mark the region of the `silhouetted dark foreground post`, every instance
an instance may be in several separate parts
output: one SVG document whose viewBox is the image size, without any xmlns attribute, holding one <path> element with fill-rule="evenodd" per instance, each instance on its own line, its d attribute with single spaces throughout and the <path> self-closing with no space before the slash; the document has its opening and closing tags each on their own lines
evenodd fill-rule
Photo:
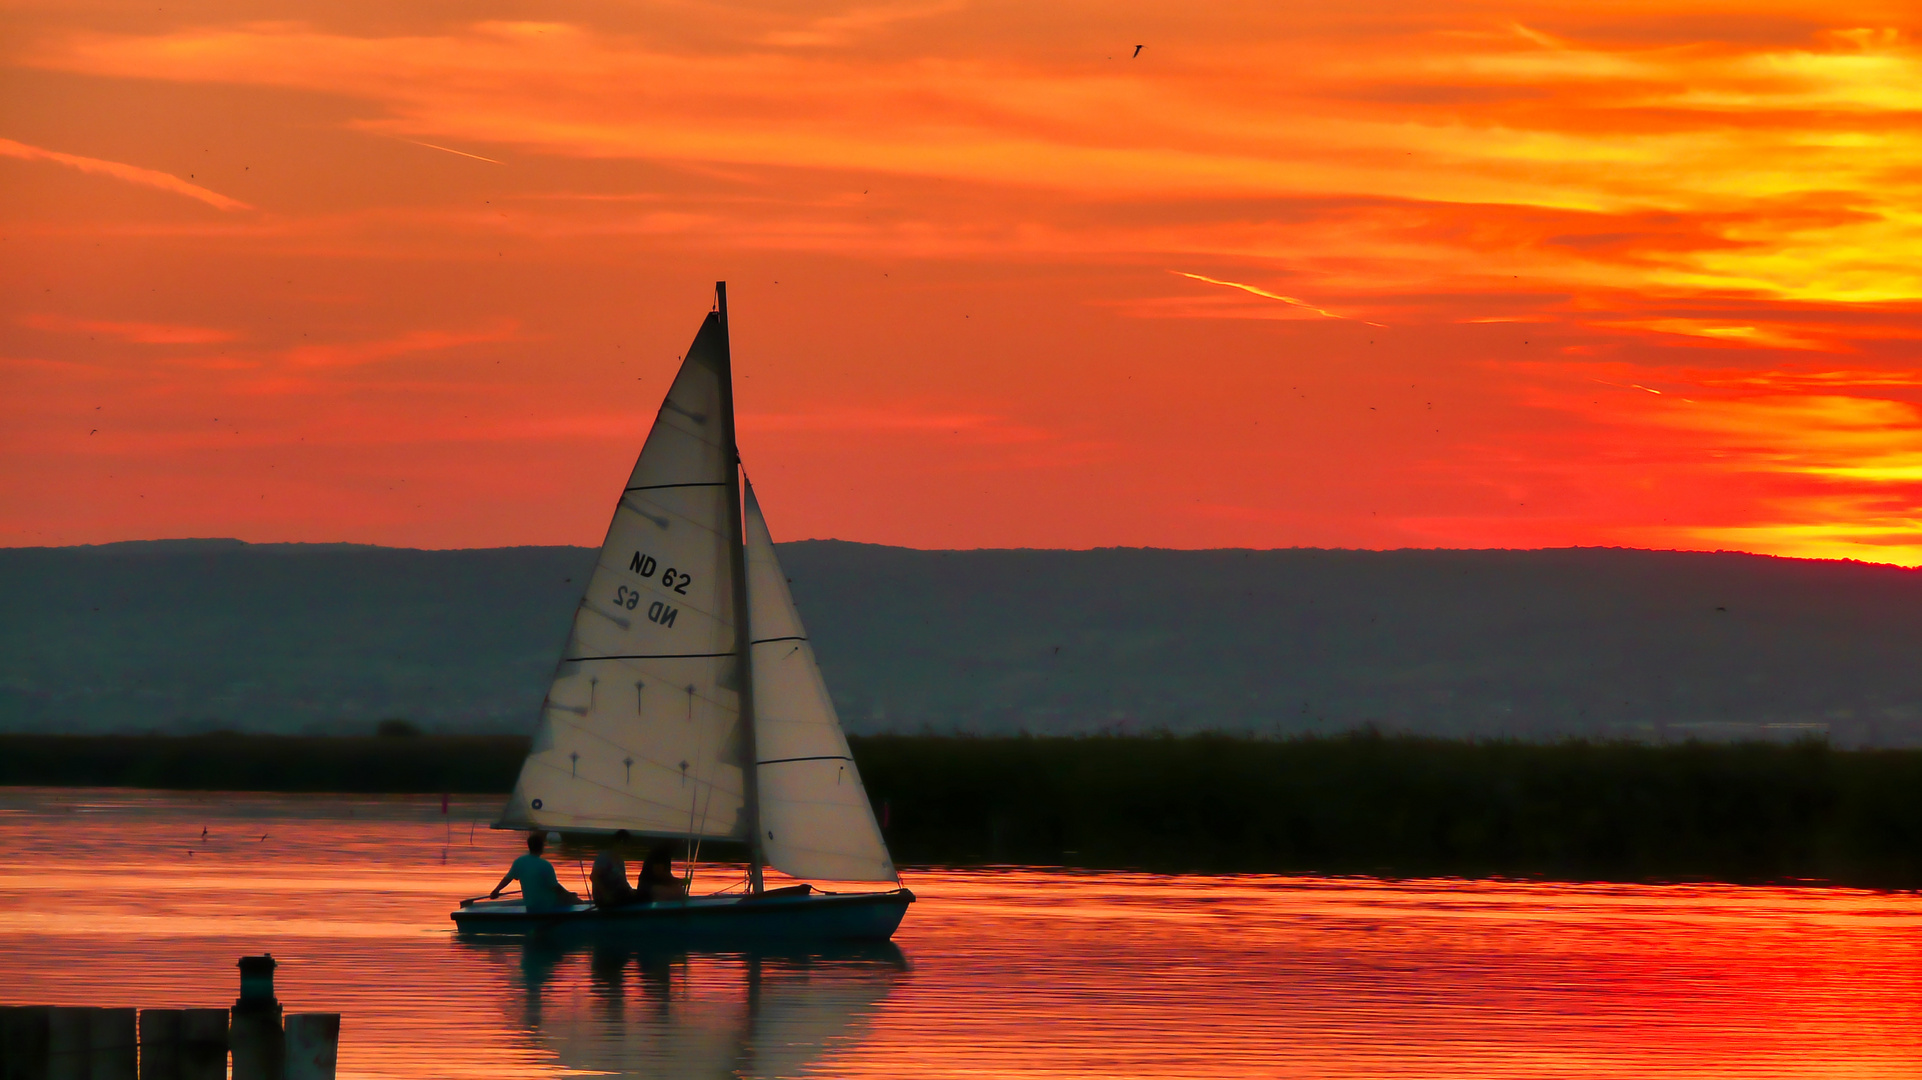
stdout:
<svg viewBox="0 0 1922 1080">
<path fill-rule="evenodd" d="M 88 1030 L 87 1076 L 92 1080 L 136 1080 L 137 1060 L 136 1008 L 97 1008 L 90 1011 Z"/>
<path fill-rule="evenodd" d="M 273 973 L 277 965 L 270 954 L 239 958 L 240 994 L 233 1008 L 230 1035 L 234 1080 L 278 1080 L 282 1072 L 283 1048 L 282 1008 L 274 994 Z"/>
<path fill-rule="evenodd" d="M 44 1076 L 46 1071 L 51 1008 L 47 1006 L 0 1006 L 0 1076 L 7 1079 Z"/>
<path fill-rule="evenodd" d="M 229 1026 L 227 1010 L 216 1008 L 193 1008 L 181 1010 L 177 1080 L 226 1080 Z M 155 1073 L 157 1080 L 176 1080 L 167 1074 Z M 143 1076 L 145 1080 L 146 1050 L 144 1045 L 142 1051 Z"/>
<path fill-rule="evenodd" d="M 50 1080 L 84 1080 L 88 1073 L 87 1048 L 92 1009 L 84 1007 L 56 1007 L 50 1012 L 48 1021 L 46 1076 Z"/>
<path fill-rule="evenodd" d="M 336 1013 L 302 1013 L 287 1015 L 285 1025 L 285 1063 L 284 1080 L 335 1080 L 340 1028 L 340 1015 Z"/>
<path fill-rule="evenodd" d="M 140 1012 L 138 1020 L 138 1040 L 140 1048 L 139 1080 L 177 1080 L 181 1072 L 181 1035 L 183 1010 L 171 1009 L 145 1009 Z"/>
<path fill-rule="evenodd" d="M 53 1006 L 0 1006 L 0 1080 L 205 1080 L 227 1080 L 229 1048 L 232 1052 L 232 1080 L 334 1080 L 340 1030 L 339 1013 L 288 1013 L 283 1027 L 281 1005 L 274 996 L 272 976 L 276 963 L 269 955 L 241 958 L 241 995 L 231 1009 L 149 1009 Z"/>
</svg>

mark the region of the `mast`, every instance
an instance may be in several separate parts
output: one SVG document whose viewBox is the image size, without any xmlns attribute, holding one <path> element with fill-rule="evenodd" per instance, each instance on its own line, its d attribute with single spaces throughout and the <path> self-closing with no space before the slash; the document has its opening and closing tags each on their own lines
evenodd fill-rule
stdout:
<svg viewBox="0 0 1922 1080">
<path fill-rule="evenodd" d="M 749 889 L 752 894 L 763 891 L 763 834 L 760 817 L 751 648 L 750 603 L 748 596 L 739 450 L 736 439 L 730 344 L 728 329 L 725 281 L 716 283 L 716 300 L 721 332 L 722 366 L 721 388 L 723 435 L 728 465 L 726 494 L 730 571 L 733 584 L 735 643 L 739 689 L 739 724 L 744 800 L 743 815 L 747 823 L 750 844 Z"/>
</svg>

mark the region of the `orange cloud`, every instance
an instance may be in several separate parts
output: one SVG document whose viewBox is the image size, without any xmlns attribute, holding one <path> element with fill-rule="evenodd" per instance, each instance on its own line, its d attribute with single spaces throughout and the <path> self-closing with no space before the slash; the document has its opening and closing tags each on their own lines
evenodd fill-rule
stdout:
<svg viewBox="0 0 1922 1080">
<path fill-rule="evenodd" d="M 449 20 L 349 3 L 265 23 L 237 8 L 97 20 L 46 7 L 23 14 L 4 52 L 9 78 L 33 88 L 17 136 L 71 131 L 104 154 L 204 182 L 266 212 L 216 219 L 100 205 L 25 168 L 5 205 L 6 426 L 21 449 L 11 502 L 96 539 L 113 533 L 88 493 L 125 475 L 143 444 L 181 492 L 166 520 L 219 522 L 237 477 L 270 478 L 293 459 L 226 465 L 245 445 L 335 448 L 299 470 L 333 492 L 327 518 L 275 517 L 285 535 L 457 544 L 591 539 L 605 518 L 596 477 L 619 473 L 699 310 L 712 277 L 735 283 L 744 440 L 795 535 L 842 535 L 919 544 L 1155 544 L 1664 543 L 1911 560 L 1903 532 L 1917 512 L 1922 139 L 1912 131 L 1922 63 L 1906 5 L 1668 3 L 1281 7 L 1237 2 L 1180 12 L 1141 3 L 1035 10 L 941 2 L 754 8 L 698 0 L 646 13 L 561 6 L 540 22 Z M 373 482 L 389 472 L 435 477 L 437 504 Z M 246 415 L 239 434 L 205 426 Z"/>
<path fill-rule="evenodd" d="M 1790 556 L 1857 559 L 1922 566 L 1922 535 L 1915 494 L 1922 489 L 1922 404 L 1872 395 L 1922 386 L 1922 376 L 1850 371 L 1730 371 L 1678 368 L 1651 369 L 1618 364 L 1575 366 L 1593 382 L 1634 394 L 1582 392 L 1556 384 L 1565 370 L 1545 363 L 1532 368 L 1543 380 L 1528 393 L 1533 406 L 1567 413 L 1594 427 L 1594 448 L 1584 467 L 1589 482 L 1600 489 L 1650 487 L 1661 478 L 1682 479 L 1690 490 L 1742 491 L 1733 501 L 1713 500 L 1673 509 L 1666 523 L 1589 521 L 1579 526 L 1627 543 L 1672 547 L 1731 547 Z M 1624 381 L 1632 376 L 1659 384 L 1655 387 Z"/>
<path fill-rule="evenodd" d="M 967 7 L 961 0 L 943 0 L 939 3 L 910 5 L 883 5 L 853 9 L 840 13 L 812 18 L 796 28 L 772 30 L 762 35 L 761 40 L 770 45 L 795 48 L 843 46 L 890 24 L 955 12 Z"/>
</svg>

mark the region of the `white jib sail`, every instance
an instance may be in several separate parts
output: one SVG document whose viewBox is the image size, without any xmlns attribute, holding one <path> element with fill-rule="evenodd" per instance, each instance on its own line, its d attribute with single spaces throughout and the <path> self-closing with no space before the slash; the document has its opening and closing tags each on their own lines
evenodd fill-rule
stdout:
<svg viewBox="0 0 1922 1080">
<path fill-rule="evenodd" d="M 755 745 L 758 759 L 759 817 L 765 861 L 790 876 L 812 880 L 898 882 L 897 876 L 794 603 L 751 485 L 745 495 L 746 554 L 754 683 Z"/>
<path fill-rule="evenodd" d="M 723 380 L 729 377 L 723 324 L 710 313 L 663 403 L 616 510 L 547 696 L 536 736 L 502 820 L 504 826 L 604 832 L 623 828 L 637 835 L 745 839 L 738 682 L 727 502 L 732 456 L 723 436 Z"/>
</svg>

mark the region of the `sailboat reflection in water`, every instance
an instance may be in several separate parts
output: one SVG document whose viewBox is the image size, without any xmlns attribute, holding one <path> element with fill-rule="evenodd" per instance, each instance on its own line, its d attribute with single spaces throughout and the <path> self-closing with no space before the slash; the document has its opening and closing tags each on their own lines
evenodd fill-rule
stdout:
<svg viewBox="0 0 1922 1080">
<path fill-rule="evenodd" d="M 899 950 L 890 943 L 850 943 L 805 949 L 766 949 L 702 953 L 633 946 L 606 940 L 565 946 L 548 935 L 534 935 L 513 946 L 496 938 L 468 946 L 496 952 L 505 963 L 518 959 L 519 1001 L 510 1006 L 517 1024 L 566 1071 L 633 1077 L 787 1077 L 801 1075 L 834 1053 L 861 1044 L 880 1005 L 908 968 Z"/>
<path fill-rule="evenodd" d="M 782 571 L 766 522 L 740 467 L 735 428 L 724 282 L 665 399 L 621 496 L 548 693 L 531 750 L 497 828 L 555 831 L 582 841 L 617 833 L 687 842 L 690 868 L 704 840 L 746 846 L 746 878 L 714 894 L 601 909 L 585 902 L 532 912 L 519 899 L 465 901 L 452 916 L 463 933 L 510 933 L 559 928 L 660 938 L 887 940 L 914 898 L 899 882 Z M 886 883 L 886 891 L 822 892 L 805 883 L 771 890 L 763 886 L 764 865 L 805 881 Z"/>
</svg>

